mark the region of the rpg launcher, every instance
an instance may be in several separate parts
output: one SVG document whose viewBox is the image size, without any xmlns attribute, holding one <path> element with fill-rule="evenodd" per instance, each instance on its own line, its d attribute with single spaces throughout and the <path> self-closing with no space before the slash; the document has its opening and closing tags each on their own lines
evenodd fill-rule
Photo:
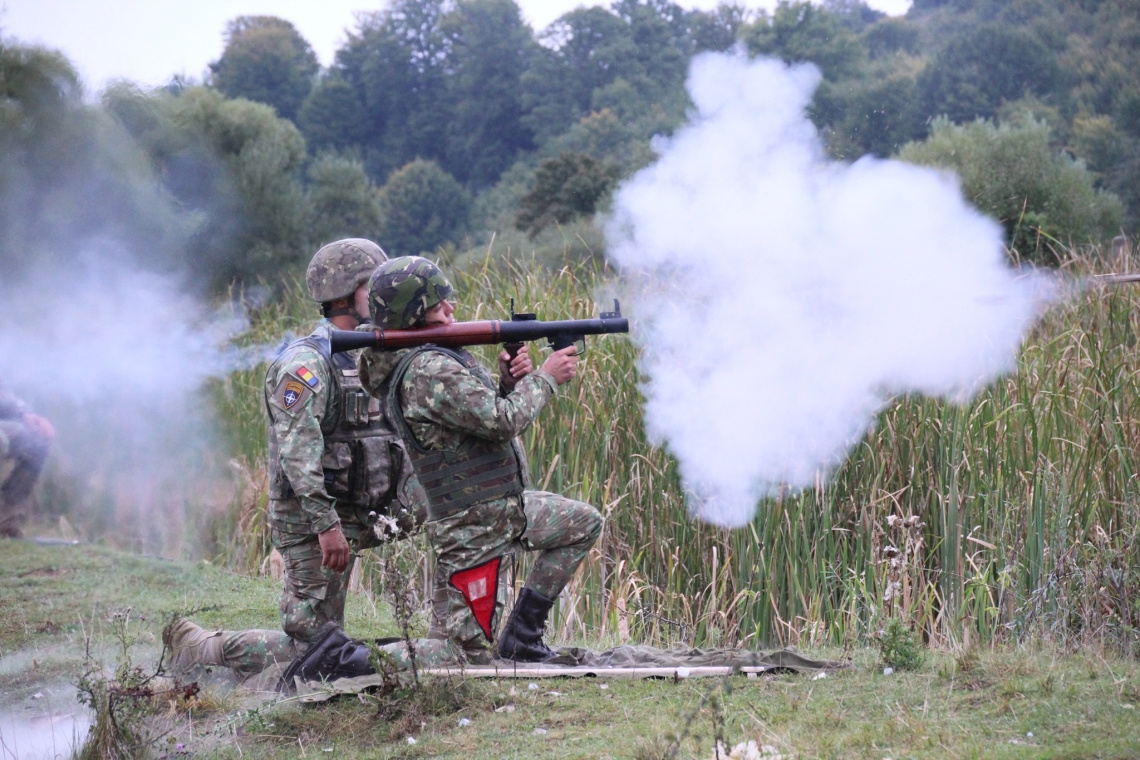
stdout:
<svg viewBox="0 0 1140 760">
<path fill-rule="evenodd" d="M 585 336 L 629 332 L 629 320 L 621 315 L 619 302 L 615 299 L 613 312 L 604 312 L 594 319 L 551 321 L 539 321 L 533 313 L 520 314 L 512 312 L 510 321 L 495 320 L 463 322 L 414 329 L 357 331 L 332 330 L 330 340 L 331 351 L 335 353 L 363 348 L 372 348 L 376 350 L 393 350 L 431 344 L 452 348 L 476 345 L 502 344 L 513 356 L 525 342 L 547 339 L 551 348 L 556 351 L 574 345 L 579 345 L 579 354 L 585 353 Z"/>
<path fill-rule="evenodd" d="M 1140 274 L 1118 274 L 1115 273 L 1111 274 L 1094 275 L 1089 278 L 1094 284 L 1109 285 L 1116 285 L 1134 283 L 1140 282 Z"/>
</svg>

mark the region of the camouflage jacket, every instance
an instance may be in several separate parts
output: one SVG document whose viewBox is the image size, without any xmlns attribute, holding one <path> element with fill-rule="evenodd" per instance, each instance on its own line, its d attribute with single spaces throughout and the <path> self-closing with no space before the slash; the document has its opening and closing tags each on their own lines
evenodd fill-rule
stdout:
<svg viewBox="0 0 1140 760">
<path fill-rule="evenodd" d="M 380 542 L 380 534 L 370 530 L 382 516 L 388 518 L 384 541 L 412 531 L 426 518 L 426 503 L 400 439 L 389 423 L 379 402 L 371 398 L 360 383 L 354 354 L 329 354 L 327 346 L 331 322 L 322 322 L 310 336 L 290 343 L 267 371 L 264 392 L 269 418 L 269 471 L 270 521 L 277 529 L 298 536 L 325 531 L 340 521 L 347 537 L 361 548 Z"/>
<path fill-rule="evenodd" d="M 469 448 L 473 438 L 500 443 L 509 442 L 529 428 L 545 405 L 557 392 L 557 383 L 549 373 L 537 370 L 518 382 L 509 394 L 500 386 L 497 392 L 476 372 L 444 353 L 428 350 L 416 356 L 409 366 L 400 389 L 403 415 L 417 442 L 427 450 L 458 451 Z M 359 357 L 361 384 L 378 399 L 386 397 L 388 376 L 410 349 L 391 352 L 366 350 Z M 525 481 L 527 464 L 522 460 L 521 465 Z M 522 447 L 516 445 L 516 451 L 521 455 Z"/>
</svg>

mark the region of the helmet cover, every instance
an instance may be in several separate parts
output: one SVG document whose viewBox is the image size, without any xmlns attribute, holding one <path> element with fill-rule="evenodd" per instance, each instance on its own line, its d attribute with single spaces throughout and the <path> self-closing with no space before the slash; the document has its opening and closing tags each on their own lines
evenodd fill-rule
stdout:
<svg viewBox="0 0 1140 760">
<path fill-rule="evenodd" d="M 369 240 L 357 238 L 349 238 L 330 243 L 319 250 L 309 264 L 306 274 L 306 285 L 308 294 L 311 299 L 320 303 L 326 303 L 351 296 L 360 285 L 367 281 L 376 266 L 387 260 L 387 256 L 377 244 Z"/>
<path fill-rule="evenodd" d="M 405 256 L 389 260 L 374 270 L 369 281 L 369 302 L 372 323 L 384 329 L 403 329 L 422 326 L 427 311 L 449 297 L 454 292 L 451 284 L 435 264 L 425 258 L 417 256 Z"/>
</svg>

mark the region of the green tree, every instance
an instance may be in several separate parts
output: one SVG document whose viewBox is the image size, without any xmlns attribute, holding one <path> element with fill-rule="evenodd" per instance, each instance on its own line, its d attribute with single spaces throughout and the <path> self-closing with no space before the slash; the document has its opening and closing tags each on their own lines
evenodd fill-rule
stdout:
<svg viewBox="0 0 1140 760">
<path fill-rule="evenodd" d="M 365 158 L 370 175 L 382 178 L 418 156 L 439 161 L 445 159 L 447 126 L 453 110 L 447 87 L 447 40 L 439 28 L 448 3 L 443 0 L 394 0 L 385 10 L 361 15 L 357 29 L 349 33 L 346 45 L 337 52 L 334 71 L 356 91 L 361 111 L 344 115 L 354 123 L 353 129 L 367 126 Z"/>
<path fill-rule="evenodd" d="M 304 140 L 292 122 L 278 117 L 270 106 L 245 100 L 229 100 L 217 91 L 200 87 L 187 89 L 175 97 L 165 92 L 143 93 L 131 87 L 112 88 L 104 95 L 104 107 L 130 130 L 137 143 L 145 149 L 166 190 L 198 222 L 186 253 L 187 265 L 208 277 L 214 287 L 223 288 L 234 282 L 278 281 L 282 276 L 299 271 L 305 263 L 309 245 L 305 227 L 307 213 L 300 175 L 306 155 Z"/>
<path fill-rule="evenodd" d="M 289 21 L 270 16 L 240 16 L 228 22 L 225 33 L 226 46 L 220 59 L 210 64 L 212 85 L 229 97 L 249 99 L 270 105 L 284 118 L 294 119 L 310 91 L 320 67 L 312 48 Z"/>
<path fill-rule="evenodd" d="M 776 56 L 788 62 L 810 61 L 817 64 L 827 79 L 838 79 L 853 73 L 863 62 L 865 51 L 857 36 L 837 15 L 804 0 L 791 1 L 781 0 L 772 16 L 762 15 L 753 23 L 742 30 L 741 36 L 751 54 Z"/>
<path fill-rule="evenodd" d="M 515 0 L 461 0 L 452 11 L 441 18 L 441 31 L 447 40 L 449 101 L 455 104 L 454 114 L 448 121 L 445 166 L 461 181 L 477 187 L 486 187 L 493 183 L 519 153 L 534 148 L 531 133 L 522 123 L 523 109 L 519 82 L 537 48 L 530 30 L 523 21 Z"/>
<path fill-rule="evenodd" d="M 594 214 L 600 201 L 613 189 L 619 177 L 619 168 L 613 164 L 607 165 L 586 155 L 567 152 L 542 162 L 536 172 L 532 189 L 522 198 L 516 224 L 518 229 L 527 231 L 532 238 L 551 224 L 566 224 L 574 219 Z"/>
<path fill-rule="evenodd" d="M 379 239 L 383 232 L 382 214 L 379 195 L 360 162 L 333 154 L 328 154 L 314 161 L 307 172 L 308 181 L 306 196 L 309 217 L 307 229 L 312 249 L 329 242 L 348 237 Z"/>
<path fill-rule="evenodd" d="M 312 150 L 319 150 L 329 148 L 339 150 L 367 144 L 373 130 L 370 124 L 358 89 L 345 79 L 340 71 L 334 69 L 320 78 L 300 109 L 297 122 Z"/>
<path fill-rule="evenodd" d="M 978 209 L 998 219 L 1005 226 L 1012 246 L 1024 257 L 1055 264 L 1058 248 L 1046 244 L 1053 239 L 1065 244 L 1102 240 L 1118 233 L 1124 212 L 1118 197 L 1095 189 L 1092 176 L 1085 166 L 1051 147 L 1049 129 L 1045 123 L 1029 120 L 1013 124 L 999 124 L 981 120 L 959 126 L 941 118 L 935 122 L 928 140 L 908 144 L 898 153 L 902 161 L 951 169 L 959 176 L 965 196 Z"/>
<path fill-rule="evenodd" d="M 992 118 L 1004 102 L 1016 100 L 1030 94 L 1045 98 L 1054 94 L 1063 83 L 1057 55 L 1029 30 L 995 24 L 976 26 L 952 39 L 934 58 L 918 78 L 919 100 L 922 113 L 928 116 L 945 115 L 953 122 L 963 122 L 978 118 Z"/>
<path fill-rule="evenodd" d="M 159 180 L 144 152 L 139 149 L 123 128 L 96 106 L 85 103 L 78 74 L 62 53 L 0 39 L 0 173 L 0 289 L 18 282 L 33 268 L 73 265 L 101 248 L 156 268 L 176 267 L 184 250 L 192 223 L 160 189 Z"/>
<path fill-rule="evenodd" d="M 432 251 L 449 242 L 455 242 L 465 230 L 469 220 L 471 201 L 467 193 L 457 181 L 434 162 L 416 159 L 395 172 L 379 192 L 383 223 L 383 231 L 378 242 L 392 256 L 413 255 Z"/>
</svg>

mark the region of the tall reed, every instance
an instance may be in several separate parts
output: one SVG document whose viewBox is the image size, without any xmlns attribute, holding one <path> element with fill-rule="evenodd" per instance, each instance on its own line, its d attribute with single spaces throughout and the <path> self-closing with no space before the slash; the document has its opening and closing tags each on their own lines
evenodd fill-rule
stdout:
<svg viewBox="0 0 1140 760">
<path fill-rule="evenodd" d="M 1140 608 L 1140 422 L 1136 418 L 1140 399 L 1140 287 L 1079 291 L 1044 315 L 1023 348 L 1017 373 L 989 386 L 964 406 L 920 397 L 895 398 L 840 469 L 811 489 L 760 503 L 755 521 L 741 530 L 727 530 L 690 520 L 674 459 L 645 440 L 636 348 L 626 337 L 592 339 L 577 380 L 564 389 L 525 436 L 535 485 L 595 504 L 607 518 L 603 535 L 560 601 L 553 623 L 559 637 L 590 641 L 642 640 L 659 643 L 847 643 L 871 637 L 885 616 L 900 615 L 934 641 L 984 641 L 1042 633 L 1066 641 L 1109 640 L 1135 652 Z M 597 261 L 551 270 L 490 256 L 454 274 L 462 320 L 504 316 L 511 304 L 549 319 L 592 317 L 612 275 Z M 263 472 L 258 371 L 235 377 L 222 395 L 247 472 Z M 254 534 L 228 553 L 246 568 L 255 567 L 264 545 L 264 534 Z M 1104 262 L 1089 254 L 1075 257 L 1074 274 L 1136 265 L 1126 250 L 1117 261 Z M 284 305 L 257 324 L 261 335 L 275 334 L 298 309 Z M 421 542 L 418 563 L 428 564 Z"/>
</svg>

